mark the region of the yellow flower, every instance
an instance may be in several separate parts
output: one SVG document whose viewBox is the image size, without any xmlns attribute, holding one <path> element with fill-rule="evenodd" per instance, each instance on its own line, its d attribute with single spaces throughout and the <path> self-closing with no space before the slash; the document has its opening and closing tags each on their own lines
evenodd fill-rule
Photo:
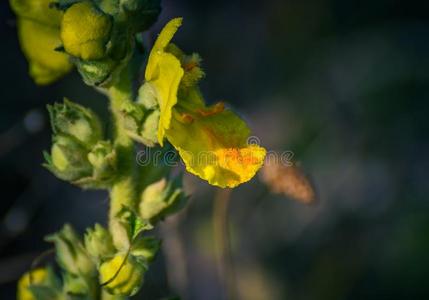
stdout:
<svg viewBox="0 0 429 300">
<path fill-rule="evenodd" d="M 158 141 L 162 146 L 165 133 L 165 130 L 169 128 L 172 114 L 172 108 L 177 102 L 177 94 L 180 82 L 184 72 L 178 59 L 172 54 L 164 51 L 175 33 L 182 22 L 182 18 L 177 18 L 170 21 L 164 28 L 156 41 L 150 54 L 145 73 L 145 78 L 154 88 L 156 92 L 160 110 L 160 117 L 158 129 Z"/>
<path fill-rule="evenodd" d="M 39 268 L 25 274 L 21 277 L 18 283 L 18 294 L 17 299 L 20 300 L 35 300 L 35 298 L 31 292 L 30 293 L 29 287 L 32 285 L 37 285 L 42 284 L 46 282 L 48 277 L 48 273 L 47 269 L 43 268 Z M 31 281 L 30 283 L 30 279 L 31 277 Z"/>
<path fill-rule="evenodd" d="M 177 47 L 169 47 L 170 41 L 182 22 L 182 18 L 177 18 L 170 21 L 161 32 L 150 54 L 146 71 L 146 80 L 155 90 L 160 109 L 160 118 L 158 128 L 158 141 L 162 146 L 164 137 L 177 149 L 186 166 L 187 170 L 212 184 L 223 188 L 236 186 L 251 179 L 262 165 L 266 153 L 265 149 L 256 145 L 249 145 L 247 141 L 250 135 L 250 130 L 244 121 L 230 110 L 225 109 L 222 102 L 207 108 L 197 86 L 188 84 L 180 85 L 185 72 L 184 67 L 180 59 L 173 54 L 179 53 Z"/>
<path fill-rule="evenodd" d="M 72 67 L 67 55 L 63 53 L 53 50 L 61 45 L 60 36 L 60 24 L 62 16 L 61 12 L 49 6 L 52 0 L 11 0 L 11 6 L 17 15 L 18 35 L 22 50 L 29 63 L 29 73 L 36 83 L 42 85 L 48 84 L 58 79 L 70 71 Z"/>
</svg>

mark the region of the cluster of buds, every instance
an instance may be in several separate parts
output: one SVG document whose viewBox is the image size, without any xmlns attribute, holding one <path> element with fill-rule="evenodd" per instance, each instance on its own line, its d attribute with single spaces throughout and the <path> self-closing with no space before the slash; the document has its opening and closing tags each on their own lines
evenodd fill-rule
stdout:
<svg viewBox="0 0 429 300">
<path fill-rule="evenodd" d="M 80 186 L 84 188 L 105 188 L 110 186 L 115 179 L 117 167 L 117 157 L 116 152 L 110 141 L 102 140 L 103 136 L 101 123 L 95 113 L 88 109 L 82 106 L 65 99 L 63 103 L 57 103 L 48 107 L 53 131 L 53 143 L 50 154 L 45 153 L 46 167 L 59 178 Z"/>
<path fill-rule="evenodd" d="M 74 64 L 84 80 L 88 85 L 102 86 L 104 87 L 112 85 L 120 72 L 128 63 L 134 52 L 136 38 L 135 34 L 145 30 L 155 22 L 160 12 L 160 0 L 123 0 L 119 1 L 109 0 L 11 0 L 11 5 L 18 17 L 19 36 L 22 48 L 30 63 L 30 74 L 38 84 L 49 84 L 70 71 Z"/>
<path fill-rule="evenodd" d="M 143 282 L 148 263 L 152 261 L 160 246 L 159 241 L 151 237 L 140 236 L 140 232 L 135 238 L 135 245 L 128 251 L 117 250 L 114 246 L 110 232 L 97 223 L 94 228 L 88 229 L 83 241 L 70 225 L 65 225 L 61 231 L 47 237 L 47 241 L 55 243 L 57 260 L 62 272 L 62 281 L 50 267 L 39 268 L 28 272 L 21 278 L 18 287 L 18 300 L 44 300 L 48 299 L 55 300 L 77 299 L 86 300 L 99 299 L 102 292 L 111 295 L 108 299 L 120 300 L 133 295 L 139 290 Z"/>
</svg>

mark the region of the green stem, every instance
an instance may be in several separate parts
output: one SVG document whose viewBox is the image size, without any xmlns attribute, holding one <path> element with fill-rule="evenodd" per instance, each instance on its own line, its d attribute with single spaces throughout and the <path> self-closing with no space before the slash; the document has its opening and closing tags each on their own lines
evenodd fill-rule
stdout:
<svg viewBox="0 0 429 300">
<path fill-rule="evenodd" d="M 114 129 L 114 144 L 117 152 L 118 166 L 118 178 L 110 192 L 110 202 L 109 225 L 110 230 L 113 237 L 114 245 L 120 250 L 125 250 L 129 248 L 130 244 L 130 239 L 127 228 L 121 223 L 117 216 L 118 212 L 122 209 L 123 205 L 131 208 L 135 208 L 137 197 L 136 193 L 135 166 L 135 148 L 132 139 L 126 134 L 122 118 L 120 117 L 122 105 L 132 100 L 132 89 L 131 82 L 128 70 L 124 70 L 118 83 L 109 89 L 109 94 L 111 109 L 113 115 L 115 128 Z"/>
</svg>

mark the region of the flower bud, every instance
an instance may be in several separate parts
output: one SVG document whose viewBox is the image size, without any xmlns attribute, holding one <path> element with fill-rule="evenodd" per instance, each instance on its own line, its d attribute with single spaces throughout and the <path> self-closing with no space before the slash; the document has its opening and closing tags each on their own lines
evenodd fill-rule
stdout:
<svg viewBox="0 0 429 300">
<path fill-rule="evenodd" d="M 131 296 L 137 293 L 143 282 L 146 267 L 143 262 L 130 255 L 122 254 L 118 254 L 111 259 L 105 262 L 101 265 L 99 270 L 100 276 L 100 284 L 102 284 L 108 293 L 116 295 Z"/>
<path fill-rule="evenodd" d="M 148 262 L 152 262 L 154 259 L 159 249 L 161 244 L 160 240 L 157 239 L 152 237 L 148 237 L 144 236 L 139 238 L 134 242 L 132 246 L 131 253 L 134 256 L 142 259 Z"/>
<path fill-rule="evenodd" d="M 114 81 L 121 70 L 122 62 L 116 61 L 108 57 L 98 60 L 92 60 L 72 59 L 84 81 L 87 85 L 94 86 L 102 86 L 100 87 L 108 86 Z M 128 62 L 125 58 L 123 62 Z"/>
<path fill-rule="evenodd" d="M 181 177 L 178 177 L 171 181 L 168 181 L 164 178 L 146 187 L 141 196 L 141 200 L 139 206 L 139 212 L 142 218 L 147 220 L 151 220 L 152 223 L 164 218 L 171 214 L 175 213 L 181 209 L 186 203 L 187 199 L 181 187 Z"/>
<path fill-rule="evenodd" d="M 109 188 L 115 179 L 117 174 L 117 158 L 116 151 L 113 147 L 110 141 L 101 141 L 96 144 L 88 154 L 87 158 L 91 166 L 92 172 L 90 176 L 82 177 L 74 181 L 73 183 L 84 188 L 91 188 L 95 189 L 102 188 Z"/>
<path fill-rule="evenodd" d="M 81 276 L 77 276 L 69 273 L 64 273 L 63 276 L 63 290 L 66 294 L 71 295 L 78 296 L 82 296 L 84 297 L 91 293 L 91 290 L 89 285 L 85 278 Z M 81 299 L 80 297 L 77 299 Z"/>
<path fill-rule="evenodd" d="M 53 105 L 48 105 L 48 109 L 50 116 L 53 132 L 56 134 L 60 134 L 72 136 L 86 146 L 89 147 L 97 143 L 102 137 L 101 124 L 96 114 L 90 110 L 78 104 L 74 103 L 65 98 L 63 103 L 56 103 Z"/>
<path fill-rule="evenodd" d="M 45 153 L 46 162 L 44 166 L 61 179 L 71 181 L 84 177 L 90 176 L 92 172 L 92 168 L 87 158 L 87 151 L 77 140 L 72 137 L 63 135 L 56 135 L 53 144 L 51 151 L 51 155 Z"/>
<path fill-rule="evenodd" d="M 17 296 L 17 300 L 40 300 L 47 299 L 60 300 L 60 284 L 54 273 L 51 268 L 44 267 L 32 270 L 24 274 L 20 279 L 18 283 Z"/>
<path fill-rule="evenodd" d="M 96 268 L 88 253 L 85 249 L 80 239 L 77 234 L 70 225 L 66 224 L 61 231 L 47 237 L 46 240 L 54 243 L 56 248 L 57 260 L 60 266 L 66 271 L 77 276 L 92 277 L 96 274 Z"/>
<path fill-rule="evenodd" d="M 105 188 L 109 188 L 116 177 L 117 173 L 117 167 L 116 152 L 110 142 L 106 141 L 100 141 L 89 151 L 83 151 L 82 153 L 85 167 L 87 167 L 84 172 L 82 172 L 73 177 L 65 177 L 67 176 L 60 177 L 58 174 L 58 166 L 71 165 L 68 161 L 64 160 L 61 151 L 56 152 L 52 151 L 52 165 L 55 167 L 53 171 L 59 177 L 83 188 L 90 188 L 94 189 Z M 69 168 L 66 171 L 62 172 L 68 174 Z M 56 148 L 52 149 L 56 151 Z"/>
<path fill-rule="evenodd" d="M 112 145 L 109 141 L 99 141 L 94 147 L 88 155 L 88 159 L 93 167 L 93 176 L 96 180 L 103 181 L 109 181 L 109 179 L 113 178 L 116 172 L 117 168 L 117 159 L 116 152 Z"/>
<path fill-rule="evenodd" d="M 148 109 L 144 108 L 141 104 L 127 103 L 122 108 L 121 112 L 122 112 L 121 116 L 123 119 L 123 123 L 126 131 L 129 136 L 136 141 L 144 144 L 149 147 L 153 147 L 157 142 L 157 134 L 159 119 L 160 114 L 159 109 Z"/>
<path fill-rule="evenodd" d="M 17 299 L 20 300 L 34 300 L 36 299 L 33 295 L 29 288 L 32 285 L 41 285 L 45 284 L 48 276 L 48 271 L 44 268 L 40 268 L 35 270 L 28 272 L 21 277 L 18 283 L 18 292 Z M 30 280 L 30 276 L 31 278 L 31 283 Z"/>
<path fill-rule="evenodd" d="M 71 55 L 86 60 L 96 60 L 105 57 L 106 45 L 110 38 L 112 23 L 111 17 L 100 10 L 90 1 L 82 1 L 74 4 L 67 9 L 64 14 L 61 25 L 61 38 L 65 51 Z"/>
<path fill-rule="evenodd" d="M 111 235 L 105 228 L 98 224 L 96 224 L 94 229 L 88 228 L 84 238 L 85 247 L 89 254 L 99 262 L 104 259 L 111 256 L 115 253 L 115 249 L 113 243 Z"/>
</svg>

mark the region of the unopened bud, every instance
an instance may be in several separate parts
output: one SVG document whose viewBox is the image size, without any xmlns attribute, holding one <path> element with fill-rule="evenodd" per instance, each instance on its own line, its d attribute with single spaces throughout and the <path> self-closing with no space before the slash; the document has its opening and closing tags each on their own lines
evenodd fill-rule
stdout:
<svg viewBox="0 0 429 300">
<path fill-rule="evenodd" d="M 146 187 L 141 196 L 141 200 L 139 206 L 139 212 L 142 218 L 147 220 L 151 220 L 151 222 L 155 222 L 168 216 L 180 210 L 185 204 L 187 199 L 181 187 L 181 176 L 171 181 L 168 181 L 164 178 Z"/>
<path fill-rule="evenodd" d="M 51 155 L 45 153 L 45 157 L 46 161 L 45 166 L 58 177 L 64 180 L 73 181 L 90 175 L 92 171 L 92 167 L 87 158 L 87 151 L 77 140 L 72 137 L 60 135 L 56 135 L 53 144 L 51 151 Z"/>
<path fill-rule="evenodd" d="M 58 263 L 64 270 L 72 274 L 87 277 L 93 277 L 96 273 L 96 268 L 88 253 L 85 249 L 79 237 L 70 225 L 65 225 L 61 231 L 47 237 L 46 240 L 55 244 Z"/>
<path fill-rule="evenodd" d="M 45 299 L 60 300 L 61 287 L 58 279 L 55 275 L 51 268 L 47 267 L 43 267 L 32 270 L 24 274 L 20 279 L 18 283 L 17 296 L 17 300 L 41 300 Z"/>
<path fill-rule="evenodd" d="M 139 258 L 143 259 L 148 262 L 152 262 L 154 259 L 159 249 L 161 244 L 160 240 L 156 239 L 156 238 L 144 236 L 139 238 L 133 243 L 131 251 L 132 255 Z"/>
<path fill-rule="evenodd" d="M 93 168 L 93 178 L 101 183 L 102 182 L 109 182 L 115 177 L 117 169 L 117 158 L 115 149 L 109 141 L 101 141 L 96 144 L 88 155 L 88 159 L 91 164 Z"/>
<path fill-rule="evenodd" d="M 64 14 L 61 25 L 61 38 L 65 51 L 71 55 L 86 60 L 96 60 L 105 57 L 106 45 L 110 38 L 112 23 L 111 17 L 100 10 L 90 1 L 84 1 L 82 2 L 78 2 L 67 9 Z"/>
<path fill-rule="evenodd" d="M 144 144 L 149 147 L 153 147 L 157 142 L 157 135 L 160 113 L 159 109 L 147 109 L 140 104 L 128 103 L 122 107 L 121 112 L 122 112 L 121 116 L 123 119 L 123 123 L 126 131 L 129 136 L 136 141 Z"/>
<path fill-rule="evenodd" d="M 94 228 L 88 228 L 84 238 L 85 246 L 89 254 L 99 262 L 105 258 L 111 256 L 115 253 L 115 249 L 113 243 L 111 235 L 105 228 L 98 224 L 96 224 Z"/>
<path fill-rule="evenodd" d="M 51 123 L 55 134 L 62 134 L 72 136 L 86 146 L 89 147 L 93 145 L 102 138 L 101 124 L 96 114 L 89 109 L 75 103 L 65 98 L 63 103 L 56 103 L 47 107 L 50 114 Z"/>
<path fill-rule="evenodd" d="M 111 259 L 105 262 L 101 265 L 99 270 L 100 276 L 100 282 L 104 287 L 107 292 L 114 295 L 131 296 L 137 293 L 143 282 L 146 267 L 143 262 L 130 255 L 122 254 L 118 254 Z"/>
<path fill-rule="evenodd" d="M 21 277 L 18 283 L 18 292 L 17 299 L 20 300 L 34 300 L 36 299 L 33 294 L 29 288 L 32 285 L 42 285 L 46 284 L 47 276 L 48 278 L 48 273 L 46 269 L 44 268 L 40 268 L 32 271 L 28 272 Z"/>
</svg>

